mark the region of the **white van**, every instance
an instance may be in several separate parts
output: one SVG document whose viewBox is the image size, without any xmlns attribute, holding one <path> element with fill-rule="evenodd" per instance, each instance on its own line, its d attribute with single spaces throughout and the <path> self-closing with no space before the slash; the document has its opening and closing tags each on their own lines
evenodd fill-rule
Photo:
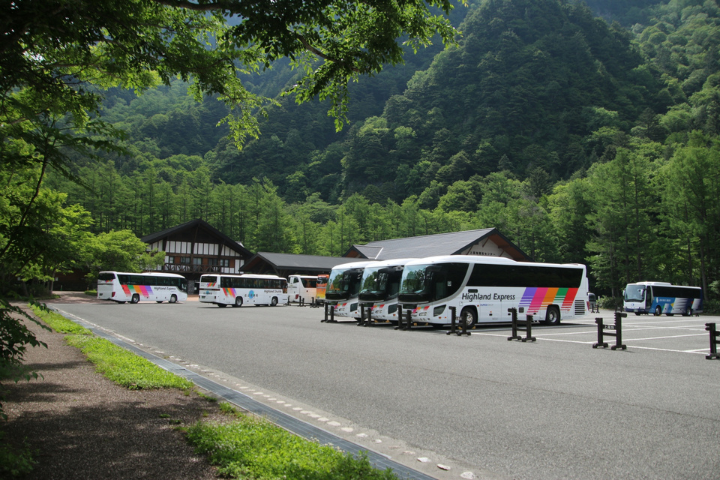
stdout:
<svg viewBox="0 0 720 480">
<path fill-rule="evenodd" d="M 303 303 L 311 304 L 317 297 L 316 290 L 317 276 L 299 275 L 290 275 L 288 278 L 287 292 L 288 290 L 288 299 L 290 303 L 300 303 L 302 298 Z"/>
</svg>

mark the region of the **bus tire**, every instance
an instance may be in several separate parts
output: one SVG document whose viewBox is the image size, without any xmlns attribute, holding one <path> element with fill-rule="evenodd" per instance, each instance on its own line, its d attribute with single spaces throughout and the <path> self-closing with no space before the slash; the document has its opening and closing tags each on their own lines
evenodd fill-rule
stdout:
<svg viewBox="0 0 720 480">
<path fill-rule="evenodd" d="M 236 296 L 235 302 L 233 305 L 233 307 L 240 307 L 243 305 L 243 301 L 242 297 L 238 296 L 237 298 Z"/>
<path fill-rule="evenodd" d="M 460 320 L 460 325 L 461 327 L 464 321 L 467 327 L 467 328 L 471 328 L 475 326 L 477 322 L 477 313 L 475 309 L 471 307 L 466 307 L 461 311 Z"/>
<path fill-rule="evenodd" d="M 139 295 L 137 294 L 133 294 L 131 298 L 130 303 L 135 304 L 139 303 Z"/>
<path fill-rule="evenodd" d="M 545 324 L 550 325 L 556 325 L 560 323 L 560 312 L 556 306 L 549 306 L 546 312 Z"/>
<path fill-rule="evenodd" d="M 272 297 L 271 302 L 271 306 L 276 307 L 278 303 L 278 298 L 276 297 Z"/>
<path fill-rule="evenodd" d="M 228 305 L 220 303 L 219 303 L 217 305 L 219 306 L 217 307 L 224 308 Z"/>
<path fill-rule="evenodd" d="M 682 315 L 685 316 L 692 316 L 693 314 L 692 308 L 688 308 L 684 314 Z"/>
<path fill-rule="evenodd" d="M 168 302 L 172 304 L 173 303 L 177 303 L 177 296 L 173 294 Z"/>
<path fill-rule="evenodd" d="M 655 310 L 654 312 L 654 316 L 660 316 L 662 313 L 662 308 L 658 305 Z"/>
</svg>

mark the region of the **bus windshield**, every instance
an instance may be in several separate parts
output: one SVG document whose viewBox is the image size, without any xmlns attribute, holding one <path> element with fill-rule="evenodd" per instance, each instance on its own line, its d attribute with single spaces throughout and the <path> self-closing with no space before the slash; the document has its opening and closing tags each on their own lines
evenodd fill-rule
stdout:
<svg viewBox="0 0 720 480">
<path fill-rule="evenodd" d="M 389 277 L 389 273 L 382 271 L 382 267 L 378 267 L 374 268 L 366 268 L 364 272 L 361 288 L 359 294 L 363 299 L 370 300 L 375 299 L 380 300 L 385 298 L 385 294 L 387 290 Z"/>
<path fill-rule="evenodd" d="M 400 288 L 400 295 L 406 299 L 415 299 L 416 301 L 425 300 L 429 300 L 431 294 L 430 289 L 432 272 L 429 265 L 415 265 L 413 266 L 406 266 L 404 270 L 403 279 Z"/>
<path fill-rule="evenodd" d="M 645 296 L 645 291 L 646 287 L 642 285 L 633 285 L 631 284 L 626 286 L 624 299 L 631 302 L 634 301 L 639 302 L 644 300 Z"/>
<path fill-rule="evenodd" d="M 349 297 L 357 295 L 359 287 L 359 281 L 363 270 L 356 268 L 344 269 L 332 270 L 326 289 L 326 298 L 331 299 L 348 299 Z"/>
</svg>

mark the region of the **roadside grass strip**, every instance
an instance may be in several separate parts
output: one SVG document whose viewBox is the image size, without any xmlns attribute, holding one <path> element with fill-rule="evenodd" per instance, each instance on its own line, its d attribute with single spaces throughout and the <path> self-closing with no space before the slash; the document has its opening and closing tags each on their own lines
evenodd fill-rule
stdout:
<svg viewBox="0 0 720 480">
<path fill-rule="evenodd" d="M 169 388 L 190 389 L 194 386 L 192 382 L 186 379 L 162 369 L 151 362 L 132 353 L 118 346 L 107 340 L 93 336 L 75 335 L 67 335 L 66 340 L 69 345 L 79 348 L 96 366 L 96 370 L 114 382 L 129 389 L 150 389 Z"/>
<path fill-rule="evenodd" d="M 207 455 L 211 463 L 217 466 L 220 475 L 232 478 L 261 480 L 270 479 L 306 480 L 395 479 L 399 478 L 389 469 L 385 470 L 374 469 L 365 455 L 357 457 L 317 443 L 303 439 L 261 418 L 233 412 L 235 417 L 232 422 L 220 424 L 201 421 L 186 429 L 188 441 L 195 447 L 196 453 Z"/>
<path fill-rule="evenodd" d="M 41 319 L 50 327 L 57 332 L 66 334 L 81 335 L 92 335 L 92 332 L 88 329 L 70 320 L 59 314 L 37 306 L 33 304 L 31 307 L 35 315 Z"/>
</svg>

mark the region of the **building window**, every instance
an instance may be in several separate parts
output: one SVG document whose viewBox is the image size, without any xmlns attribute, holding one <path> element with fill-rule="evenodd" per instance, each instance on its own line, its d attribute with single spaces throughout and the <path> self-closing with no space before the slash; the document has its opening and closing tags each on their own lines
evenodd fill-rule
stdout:
<svg viewBox="0 0 720 480">
<path fill-rule="evenodd" d="M 194 257 L 193 260 L 193 265 L 202 265 L 202 258 L 200 257 Z"/>
<path fill-rule="evenodd" d="M 230 260 L 228 259 L 219 259 L 219 265 L 222 267 L 229 267 L 230 265 Z"/>
<path fill-rule="evenodd" d="M 181 264 L 185 264 L 189 265 L 190 263 L 190 257 L 180 257 L 180 262 Z"/>
</svg>

